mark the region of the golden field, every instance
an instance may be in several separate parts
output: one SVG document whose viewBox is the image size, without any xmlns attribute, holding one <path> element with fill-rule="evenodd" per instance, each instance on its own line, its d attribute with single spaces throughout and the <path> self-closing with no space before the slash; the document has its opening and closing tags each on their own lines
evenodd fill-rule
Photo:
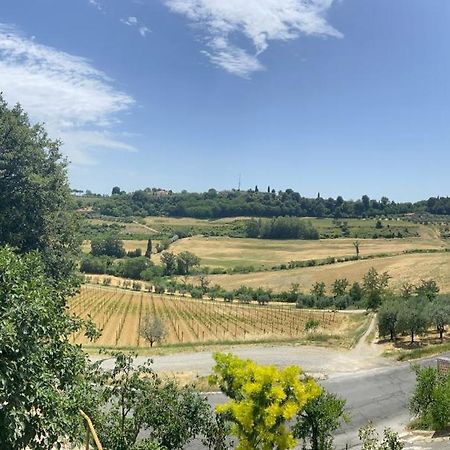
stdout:
<svg viewBox="0 0 450 450">
<path fill-rule="evenodd" d="M 141 321 L 148 314 L 159 317 L 165 325 L 166 335 L 163 344 L 205 344 L 214 343 L 272 341 L 303 338 L 308 335 L 305 325 L 308 320 L 313 319 L 319 321 L 319 328 L 317 332 L 344 338 L 349 336 L 365 322 L 365 314 L 350 314 L 343 312 L 297 310 L 293 305 L 268 305 L 264 306 L 225 303 L 221 301 L 194 300 L 189 298 L 156 295 L 146 292 L 137 292 L 121 289 L 87 286 L 83 286 L 81 292 L 69 302 L 69 311 L 85 318 L 90 316 L 102 333 L 100 339 L 95 342 L 94 346 L 141 348 L 149 346 L 139 335 Z M 93 346 L 81 333 L 73 337 L 75 342 Z"/>
</svg>

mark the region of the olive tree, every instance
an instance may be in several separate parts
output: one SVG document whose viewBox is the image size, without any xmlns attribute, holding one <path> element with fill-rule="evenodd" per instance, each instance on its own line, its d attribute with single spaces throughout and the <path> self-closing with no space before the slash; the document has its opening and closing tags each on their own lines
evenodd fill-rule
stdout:
<svg viewBox="0 0 450 450">
<path fill-rule="evenodd" d="M 396 336 L 398 327 L 398 315 L 400 307 L 399 300 L 390 299 L 382 304 L 377 315 L 379 335 L 383 337 L 389 334 L 390 340 L 394 340 Z"/>
<path fill-rule="evenodd" d="M 153 347 L 154 343 L 160 343 L 164 338 L 166 334 L 165 326 L 161 320 L 157 317 L 152 317 L 151 315 L 147 315 L 143 318 L 140 329 L 140 334 L 150 345 L 150 347 Z"/>
<path fill-rule="evenodd" d="M 398 332 L 407 333 L 411 336 L 411 343 L 414 343 L 414 339 L 416 335 L 425 332 L 430 324 L 430 320 L 426 308 L 427 304 L 424 299 L 417 297 L 412 297 L 400 305 L 397 317 L 397 322 Z"/>
</svg>

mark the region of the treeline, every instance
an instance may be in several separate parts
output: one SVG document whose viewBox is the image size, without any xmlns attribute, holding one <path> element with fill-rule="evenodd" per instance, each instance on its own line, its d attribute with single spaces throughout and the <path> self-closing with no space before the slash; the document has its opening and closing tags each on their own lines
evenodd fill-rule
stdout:
<svg viewBox="0 0 450 450">
<path fill-rule="evenodd" d="M 249 220 L 246 224 L 246 236 L 250 238 L 275 239 L 319 239 L 319 233 L 312 225 L 310 221 L 302 221 L 295 217 L 287 217 L 278 217 L 270 219 Z"/>
<path fill-rule="evenodd" d="M 344 200 L 341 196 L 325 199 L 319 195 L 315 198 L 306 198 L 291 189 L 277 192 L 269 187 L 266 192 L 261 192 L 257 188 L 246 191 L 233 190 L 225 191 L 218 191 L 211 189 L 203 193 L 175 192 L 152 188 L 127 193 L 115 187 L 111 196 L 95 195 L 88 191 L 84 195 L 77 198 L 79 207 L 92 207 L 94 212 L 103 215 L 120 217 L 157 215 L 165 215 L 175 217 L 212 218 L 246 216 L 269 217 L 285 216 L 308 217 L 333 217 L 338 218 L 371 217 L 382 215 L 393 215 L 413 213 L 424 214 L 450 215 L 450 197 L 438 197 L 414 203 L 398 203 L 383 196 L 380 200 L 371 199 L 366 195 L 357 200 Z"/>
<path fill-rule="evenodd" d="M 439 296 L 439 288 L 434 280 L 423 280 L 419 286 L 414 286 L 410 284 L 404 284 L 399 295 L 394 296 L 392 295 L 388 296 L 382 303 L 378 313 L 378 324 L 380 336 L 389 336 L 390 340 L 394 340 L 399 334 L 409 335 L 413 344 L 416 335 L 424 333 L 431 327 L 434 327 L 441 341 L 447 326 L 450 325 L 450 298 L 447 296 Z"/>
</svg>

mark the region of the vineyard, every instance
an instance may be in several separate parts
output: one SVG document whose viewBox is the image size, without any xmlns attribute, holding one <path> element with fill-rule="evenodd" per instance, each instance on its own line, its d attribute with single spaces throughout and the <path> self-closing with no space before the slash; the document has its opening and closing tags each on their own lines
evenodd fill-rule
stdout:
<svg viewBox="0 0 450 450">
<path fill-rule="evenodd" d="M 346 331 L 349 326 L 347 315 L 328 311 L 309 311 L 296 309 L 290 305 L 270 305 L 262 306 L 239 304 L 231 304 L 217 301 L 199 300 L 174 296 L 159 296 L 145 292 L 137 292 L 119 289 L 83 286 L 81 292 L 70 301 L 70 312 L 87 319 L 88 315 L 103 333 L 95 346 L 140 347 L 149 346 L 139 335 L 140 323 L 146 315 L 158 316 L 164 324 L 166 332 L 165 344 L 207 343 L 229 341 L 237 341 L 274 340 L 301 337 L 306 334 L 305 325 L 308 320 L 315 319 L 319 324 L 319 330 L 336 333 Z M 77 343 L 89 344 L 88 340 L 81 333 L 73 337 Z"/>
</svg>

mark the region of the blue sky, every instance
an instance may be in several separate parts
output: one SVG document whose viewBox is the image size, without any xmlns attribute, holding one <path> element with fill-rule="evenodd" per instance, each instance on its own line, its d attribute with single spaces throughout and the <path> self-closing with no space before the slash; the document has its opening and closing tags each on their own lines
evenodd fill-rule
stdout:
<svg viewBox="0 0 450 450">
<path fill-rule="evenodd" d="M 107 193 L 115 184 L 127 190 L 156 186 L 178 190 L 202 191 L 212 187 L 223 189 L 236 187 L 240 173 L 243 188 L 269 185 L 277 189 L 293 188 L 303 194 L 353 198 L 366 194 L 377 198 L 385 195 L 398 201 L 422 199 L 432 195 L 449 195 L 448 170 L 450 162 L 450 2 L 437 0 L 65 0 L 2 0 L 0 15 L 0 89 L 9 103 L 21 102 L 34 121 L 44 121 L 51 135 L 64 141 L 63 152 L 71 159 L 70 177 L 73 187 Z"/>
</svg>

